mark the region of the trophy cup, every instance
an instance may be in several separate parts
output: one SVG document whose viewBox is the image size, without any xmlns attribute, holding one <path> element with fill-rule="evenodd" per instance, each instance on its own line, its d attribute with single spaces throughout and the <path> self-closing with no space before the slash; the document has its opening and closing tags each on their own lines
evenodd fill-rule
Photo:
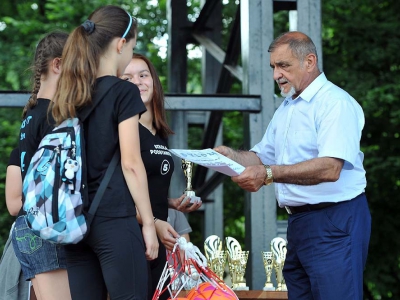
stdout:
<svg viewBox="0 0 400 300">
<path fill-rule="evenodd" d="M 271 241 L 271 249 L 273 253 L 274 259 L 274 265 L 276 276 L 277 286 L 276 290 L 279 291 L 287 291 L 286 284 L 285 284 L 282 271 L 283 271 L 284 262 L 286 257 L 286 242 L 283 238 L 277 237 Z"/>
<path fill-rule="evenodd" d="M 245 271 L 249 253 L 249 251 L 243 251 L 238 241 L 231 237 L 225 238 L 228 255 L 228 263 L 232 281 L 232 290 L 249 290 L 249 286 L 246 286 L 246 282 L 244 278 Z"/>
<path fill-rule="evenodd" d="M 265 291 L 275 291 L 275 288 L 272 282 L 271 281 L 271 277 L 274 264 L 274 262 L 273 253 L 269 251 L 267 252 L 262 252 L 263 262 L 266 274 L 266 281 L 265 285 L 263 289 Z"/>
<path fill-rule="evenodd" d="M 182 170 L 183 170 L 186 181 L 186 189 L 183 191 L 186 196 L 183 201 L 184 202 L 188 201 L 189 198 L 191 204 L 199 202 L 201 199 L 195 195 L 195 191 L 192 188 L 193 165 L 193 163 L 185 159 L 182 159 Z"/>
<path fill-rule="evenodd" d="M 222 250 L 222 242 L 219 237 L 215 235 L 211 235 L 206 239 L 204 243 L 205 255 L 207 259 L 208 266 L 222 281 L 225 267 L 227 254 L 226 251 Z"/>
</svg>

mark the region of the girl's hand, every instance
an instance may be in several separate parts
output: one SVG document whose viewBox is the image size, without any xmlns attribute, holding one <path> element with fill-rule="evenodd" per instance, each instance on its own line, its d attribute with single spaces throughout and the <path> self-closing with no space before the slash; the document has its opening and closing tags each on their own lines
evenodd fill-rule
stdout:
<svg viewBox="0 0 400 300">
<path fill-rule="evenodd" d="M 190 203 L 190 198 L 189 198 L 184 194 L 177 198 L 169 198 L 168 201 L 169 207 L 175 209 L 184 213 L 187 213 L 192 212 L 197 210 L 201 207 L 202 203 L 202 201 L 200 201 L 196 203 Z"/>
<path fill-rule="evenodd" d="M 142 230 L 142 232 L 145 244 L 146 250 L 145 254 L 147 260 L 153 260 L 158 257 L 158 250 L 159 246 L 157 238 L 155 227 L 153 222 L 151 225 L 143 225 Z"/>
<path fill-rule="evenodd" d="M 155 223 L 156 230 L 158 238 L 159 238 L 164 245 L 167 250 L 172 251 L 175 244 L 176 244 L 176 240 L 179 236 L 179 235 L 169 223 L 165 221 L 159 220 L 158 219 Z"/>
</svg>

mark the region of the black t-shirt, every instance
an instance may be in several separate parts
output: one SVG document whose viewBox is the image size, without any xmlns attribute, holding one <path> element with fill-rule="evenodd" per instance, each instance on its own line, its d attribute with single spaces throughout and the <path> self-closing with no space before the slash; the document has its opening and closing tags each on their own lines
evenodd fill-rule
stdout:
<svg viewBox="0 0 400 300">
<path fill-rule="evenodd" d="M 106 95 L 94 109 L 84 123 L 84 127 L 86 147 L 88 180 L 89 196 L 90 202 L 92 201 L 115 151 L 120 151 L 119 146 L 118 124 L 121 122 L 145 111 L 145 107 L 141 99 L 139 89 L 133 84 L 123 80 L 112 86 Z M 116 168 L 97 210 L 96 215 L 108 217 L 122 217 L 132 215 L 136 215 L 136 209 L 131 195 L 122 172 L 121 164 L 119 163 Z M 105 76 L 97 79 L 96 85 L 110 84 L 110 76 Z"/>
<path fill-rule="evenodd" d="M 155 217 L 161 220 L 167 221 L 168 215 L 168 192 L 173 171 L 174 171 L 174 163 L 167 146 L 167 140 L 160 137 L 158 134 L 154 135 L 146 128 L 139 123 L 139 128 L 141 151 L 141 155 L 146 169 L 150 198 L 153 214 Z"/>
<path fill-rule="evenodd" d="M 37 98 L 37 105 L 28 110 L 26 118 L 22 122 L 20 130 L 20 139 L 19 143 L 22 180 L 24 179 L 29 166 L 29 164 L 41 141 L 44 136 L 52 131 L 55 123 L 51 113 L 48 114 L 47 110 L 51 100 L 41 98 Z"/>
<path fill-rule="evenodd" d="M 18 146 L 17 148 L 14 148 L 10 154 L 9 160 L 8 162 L 8 166 L 20 166 L 20 154 Z M 23 212 L 22 207 L 17 215 L 20 216 L 24 213 Z M 7 181 L 9 185 L 14 183 L 11 183 Z M 21 196 L 21 200 L 22 202 L 22 198 Z M 22 191 L 21 192 L 22 194 Z M 21 204 L 22 206 L 22 203 Z"/>
<path fill-rule="evenodd" d="M 19 148 L 17 147 L 18 148 L 14 148 L 10 154 L 8 165 L 9 166 L 13 165 L 14 166 L 20 166 L 20 159 L 19 152 Z"/>
</svg>

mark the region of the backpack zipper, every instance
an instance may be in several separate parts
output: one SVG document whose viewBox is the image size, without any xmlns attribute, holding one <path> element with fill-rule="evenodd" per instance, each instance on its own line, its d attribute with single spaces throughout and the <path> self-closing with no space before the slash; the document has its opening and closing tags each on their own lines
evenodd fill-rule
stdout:
<svg viewBox="0 0 400 300">
<path fill-rule="evenodd" d="M 58 222 L 59 221 L 58 200 L 58 196 L 60 184 L 60 168 L 61 170 L 60 161 L 60 145 L 56 147 L 55 146 L 54 150 L 56 162 L 55 167 L 55 176 L 53 190 L 52 208 L 53 224 Z"/>
</svg>

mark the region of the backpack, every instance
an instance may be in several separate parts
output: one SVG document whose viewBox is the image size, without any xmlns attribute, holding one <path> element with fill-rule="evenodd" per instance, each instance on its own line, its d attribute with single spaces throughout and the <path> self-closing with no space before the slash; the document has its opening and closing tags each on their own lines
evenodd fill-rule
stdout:
<svg viewBox="0 0 400 300">
<path fill-rule="evenodd" d="M 89 225 L 97 207 L 119 159 L 119 148 L 115 153 L 91 205 L 89 211 L 89 216 L 85 216 L 84 205 L 88 200 L 88 195 L 86 179 L 86 165 L 85 144 L 83 130 L 83 123 L 90 113 L 103 98 L 113 85 L 122 79 L 111 77 L 110 84 L 103 84 L 96 93 L 91 106 L 86 107 L 78 113 L 79 117 L 68 118 L 43 137 L 29 164 L 23 183 L 23 196 L 24 200 L 23 209 L 26 213 L 25 218 L 33 233 L 45 240 L 59 244 L 75 244 L 82 240 L 88 232 Z"/>
</svg>

